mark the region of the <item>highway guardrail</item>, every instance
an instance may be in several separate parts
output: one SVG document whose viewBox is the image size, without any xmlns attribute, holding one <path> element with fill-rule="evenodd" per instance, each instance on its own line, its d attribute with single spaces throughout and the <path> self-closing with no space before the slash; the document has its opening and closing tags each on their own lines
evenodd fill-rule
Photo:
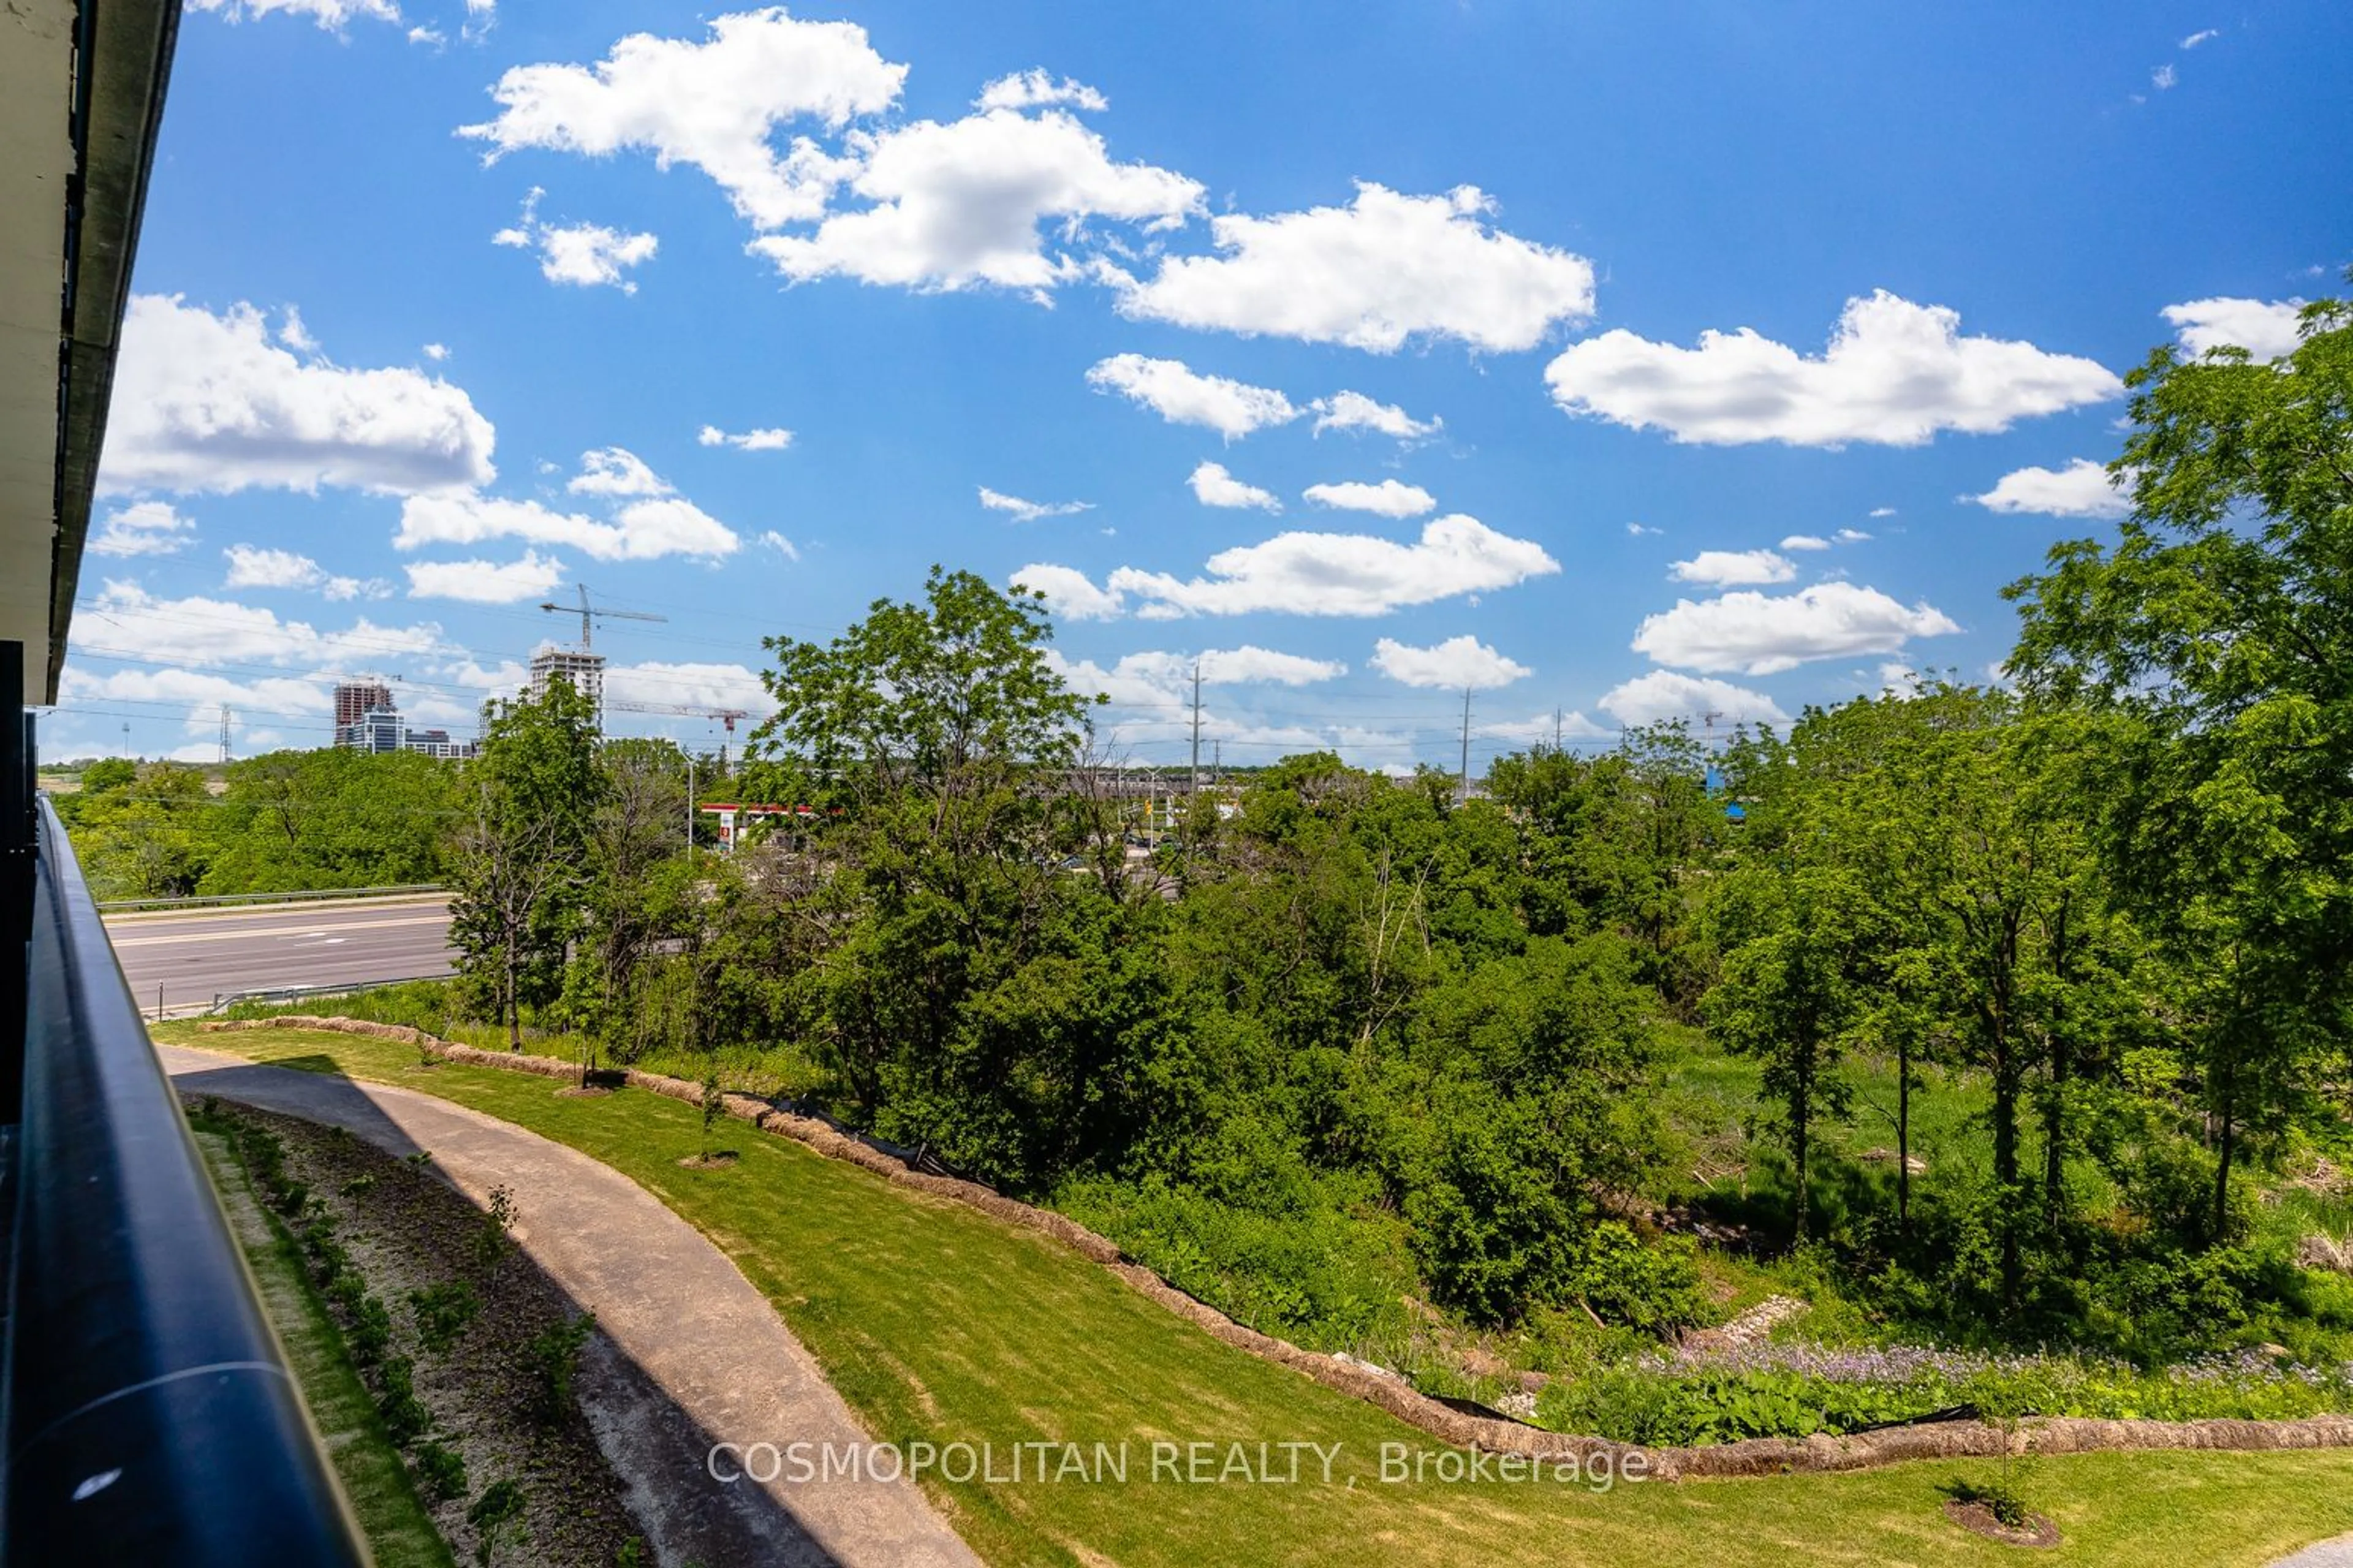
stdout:
<svg viewBox="0 0 2353 1568">
<path fill-rule="evenodd" d="M 291 1002 L 309 997 L 348 995 L 396 985 L 454 979 L 454 972 L 445 970 L 437 973 L 396 978 L 308 985 L 261 988 L 227 994 L 216 994 L 206 1014 L 215 1016 L 242 1003 L 280 1001 Z"/>
<path fill-rule="evenodd" d="M 187 909 L 249 904 L 385 898 L 449 892 L 446 885 L 423 884 L 370 888 L 319 889 L 294 891 L 104 900 L 97 902 L 96 909 L 104 913 Z"/>
</svg>

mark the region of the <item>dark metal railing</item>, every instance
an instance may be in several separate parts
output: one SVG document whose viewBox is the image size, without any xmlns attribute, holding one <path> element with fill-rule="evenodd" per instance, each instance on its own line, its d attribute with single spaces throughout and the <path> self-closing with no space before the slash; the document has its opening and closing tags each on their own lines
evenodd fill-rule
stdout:
<svg viewBox="0 0 2353 1568">
<path fill-rule="evenodd" d="M 0 1045 L 19 1070 L 20 1100 L 2 1111 L 9 1236 L 5 1337 L 0 1360 L 0 1563 L 361 1564 L 367 1557 L 306 1415 L 163 1068 L 145 1034 L 65 834 L 47 804 L 29 798 L 30 750 L 19 718 L 22 645 L 0 643 L 0 746 L 11 783 L 0 788 L 0 840 L 34 852 L 11 865 L 9 934 L 26 938 L 0 955 L 22 984 L 22 1012 L 0 1018 Z M 16 842 L 33 817 L 34 845 Z"/>
</svg>

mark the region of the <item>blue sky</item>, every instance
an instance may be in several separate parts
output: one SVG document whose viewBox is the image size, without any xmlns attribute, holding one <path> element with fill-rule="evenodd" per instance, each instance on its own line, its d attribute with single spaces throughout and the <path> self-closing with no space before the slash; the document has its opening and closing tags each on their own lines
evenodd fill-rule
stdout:
<svg viewBox="0 0 2353 1568">
<path fill-rule="evenodd" d="M 1808 5 L 1422 3 L 1159 7 L 878 4 L 710 13 L 664 5 L 486 0 L 189 0 L 151 195 L 68 683 L 46 752 L 213 755 L 224 703 L 237 753 L 323 741 L 335 675 L 386 674 L 413 714 L 461 731 L 543 639 L 577 631 L 533 606 L 583 581 L 598 600 L 670 617 L 600 630 L 617 692 L 650 703 L 759 707 L 760 635 L 825 636 L 941 563 L 1047 591 L 1073 681 L 1107 691 L 1106 743 L 1147 762 L 1181 756 L 1193 661 L 1204 668 L 1204 737 L 1239 763 L 1326 745 L 1372 767 L 1452 761 L 1466 684 L 1480 760 L 1560 731 L 1571 740 L 1676 713 L 1777 718 L 1932 668 L 1983 679 L 2015 626 L 1998 592 L 2058 540 L 2104 531 L 2120 503 L 2090 468 L 2116 455 L 2123 374 L 2161 342 L 2276 353 L 2293 341 L 2293 301 L 2332 291 L 2353 252 L 2353 117 L 2344 107 L 2353 12 L 2339 5 Z M 612 728 L 715 741 L 711 721 L 617 714 Z"/>
</svg>

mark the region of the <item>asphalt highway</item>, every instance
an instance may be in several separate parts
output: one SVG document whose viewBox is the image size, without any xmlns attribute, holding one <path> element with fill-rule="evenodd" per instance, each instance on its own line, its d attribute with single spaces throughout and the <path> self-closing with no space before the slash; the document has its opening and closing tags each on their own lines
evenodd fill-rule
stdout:
<svg viewBox="0 0 2353 1568">
<path fill-rule="evenodd" d="M 451 969 L 447 898 L 437 897 L 289 904 L 169 913 L 130 913 L 107 916 L 106 926 L 132 994 L 151 1016 L 160 1004 L 167 1015 L 207 1007 L 218 994 L 267 988 L 324 985 L 431 976 Z"/>
</svg>

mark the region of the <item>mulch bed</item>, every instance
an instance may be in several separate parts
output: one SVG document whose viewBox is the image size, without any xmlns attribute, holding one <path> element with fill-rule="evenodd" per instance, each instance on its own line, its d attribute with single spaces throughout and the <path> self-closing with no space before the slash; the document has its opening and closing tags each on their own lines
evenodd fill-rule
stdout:
<svg viewBox="0 0 2353 1568">
<path fill-rule="evenodd" d="M 621 1504 L 624 1488 L 598 1447 L 575 1398 L 551 1414 L 526 1350 L 534 1337 L 579 1315 L 579 1308 L 508 1238 L 492 1247 L 490 1217 L 425 1163 L 395 1157 L 343 1130 L 215 1101 L 214 1114 L 262 1128 L 282 1142 L 287 1172 L 322 1206 L 355 1271 L 392 1318 L 391 1353 L 412 1359 L 415 1394 L 435 1418 L 425 1438 L 459 1452 L 466 1464 L 467 1495 L 428 1506 L 435 1523 L 463 1562 L 471 1560 L 476 1542 L 465 1513 L 488 1486 L 503 1479 L 515 1480 L 526 1499 L 521 1531 L 508 1529 L 496 1557 L 501 1565 L 609 1563 L 640 1531 Z M 472 1289 L 480 1304 L 470 1322 L 438 1352 L 423 1344 L 410 1292 L 453 1282 Z M 348 1332 L 350 1310 L 331 1294 L 331 1310 Z"/>
<path fill-rule="evenodd" d="M 2031 1548 L 2055 1548 L 2061 1542 L 2060 1532 L 2047 1517 L 2040 1513 L 2029 1513 L 2027 1526 L 2021 1530 L 2002 1523 L 1986 1504 L 1948 1500 L 1942 1507 L 1947 1518 L 1973 1532 L 2008 1545 Z"/>
</svg>

